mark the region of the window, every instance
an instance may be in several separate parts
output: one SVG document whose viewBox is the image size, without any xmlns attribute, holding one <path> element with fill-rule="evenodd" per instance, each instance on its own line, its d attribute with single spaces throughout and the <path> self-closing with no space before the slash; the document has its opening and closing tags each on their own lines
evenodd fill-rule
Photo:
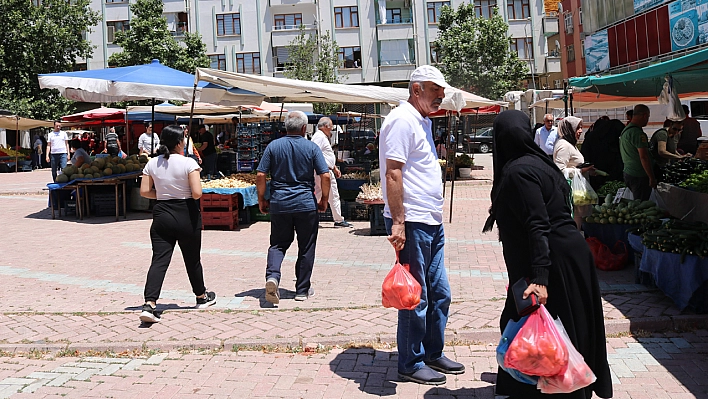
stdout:
<svg viewBox="0 0 708 399">
<path fill-rule="evenodd" d="M 568 34 L 572 34 L 574 30 L 573 27 L 573 16 L 572 12 L 568 12 L 564 14 L 564 22 L 565 32 Z"/>
<path fill-rule="evenodd" d="M 406 65 L 415 64 L 415 44 L 413 39 L 402 39 L 400 40 L 384 40 L 379 42 L 379 66 Z"/>
<path fill-rule="evenodd" d="M 525 19 L 530 17 L 530 9 L 529 0 L 507 0 L 507 7 L 508 19 L 512 20 L 515 19 Z"/>
<path fill-rule="evenodd" d="M 75 63 L 72 69 L 74 71 L 86 71 L 87 69 L 87 64 L 85 63 L 77 63 L 76 65 Z"/>
<path fill-rule="evenodd" d="M 512 38 L 511 46 L 511 50 L 517 53 L 519 59 L 533 59 L 533 42 L 531 37 L 527 37 L 525 38 Z"/>
<path fill-rule="evenodd" d="M 581 58 L 585 58 L 585 41 L 583 38 L 581 41 Z"/>
<path fill-rule="evenodd" d="M 210 68 L 214 69 L 225 70 L 226 70 L 226 56 L 223 54 L 219 54 L 217 55 L 209 55 L 210 61 Z"/>
<path fill-rule="evenodd" d="M 301 24 L 302 26 L 302 13 L 296 14 L 278 14 L 274 15 L 274 30 L 293 29 L 298 29 Z"/>
<path fill-rule="evenodd" d="M 261 74 L 260 58 L 260 54 L 256 52 L 254 53 L 236 53 L 237 72 L 241 73 L 252 74 Z"/>
<path fill-rule="evenodd" d="M 478 0 L 474 2 L 475 6 L 475 9 L 477 17 L 492 18 L 494 8 L 498 5 L 496 0 Z"/>
<path fill-rule="evenodd" d="M 105 0 L 105 3 L 109 4 L 110 3 L 123 3 L 128 1 L 126 0 Z"/>
<path fill-rule="evenodd" d="M 360 47 L 340 47 L 339 52 L 339 57 L 340 67 L 345 68 L 361 68 L 361 51 Z"/>
<path fill-rule="evenodd" d="M 450 6 L 450 1 L 443 1 L 439 2 L 427 2 L 427 8 L 428 24 L 437 24 L 440 14 L 440 9 L 444 6 Z"/>
<path fill-rule="evenodd" d="M 120 31 L 124 32 L 130 29 L 129 21 L 106 21 L 106 31 L 107 43 L 113 43 L 115 40 L 115 32 Z"/>
<path fill-rule="evenodd" d="M 555 80 L 554 81 L 554 88 L 557 89 L 561 89 L 563 88 L 562 81 L 559 79 Z"/>
<path fill-rule="evenodd" d="M 217 30 L 217 36 L 228 36 L 239 35 L 241 34 L 240 17 L 240 13 L 232 13 L 228 14 L 219 14 L 216 16 Z"/>
<path fill-rule="evenodd" d="M 289 60 L 289 52 L 288 47 L 273 47 L 272 56 L 273 54 L 273 61 L 275 65 L 275 71 L 284 71 Z"/>
<path fill-rule="evenodd" d="M 441 56 L 440 52 L 435 44 L 430 44 L 430 55 L 431 63 L 436 63 L 434 64 L 440 63 L 440 60 Z"/>
<path fill-rule="evenodd" d="M 335 7 L 334 10 L 335 20 L 335 24 L 336 28 L 342 28 L 357 27 L 359 26 L 358 13 L 358 7 L 354 6 L 349 7 Z"/>
<path fill-rule="evenodd" d="M 567 60 L 568 62 L 576 60 L 575 59 L 575 54 L 574 45 L 569 45 L 566 47 L 567 55 Z"/>
<path fill-rule="evenodd" d="M 391 9 L 387 9 L 386 12 L 386 22 L 389 23 L 397 24 L 398 23 L 402 23 L 401 10 L 400 8 L 395 8 Z"/>
<path fill-rule="evenodd" d="M 579 25 L 583 25 L 583 18 L 582 9 L 580 8 L 578 9 L 579 21 Z"/>
</svg>

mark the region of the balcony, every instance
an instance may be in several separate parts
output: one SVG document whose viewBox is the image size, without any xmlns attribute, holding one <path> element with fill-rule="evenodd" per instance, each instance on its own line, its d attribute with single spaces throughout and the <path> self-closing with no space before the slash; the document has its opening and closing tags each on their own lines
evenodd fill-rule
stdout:
<svg viewBox="0 0 708 399">
<path fill-rule="evenodd" d="M 294 25 L 279 25 L 273 27 L 273 30 L 271 34 L 272 42 L 272 47 L 286 47 L 299 35 L 301 26 L 304 26 L 305 32 L 311 34 L 316 35 L 316 25 L 302 25 L 298 26 Z"/>
<path fill-rule="evenodd" d="M 163 14 L 172 13 L 183 13 L 187 11 L 186 2 L 183 0 L 163 0 Z"/>
<path fill-rule="evenodd" d="M 546 73 L 558 73 L 562 72 L 561 67 L 561 60 L 560 56 L 558 56 L 552 57 L 550 53 L 549 54 L 545 61 L 546 63 Z"/>
<path fill-rule="evenodd" d="M 388 24 L 381 24 L 377 25 L 377 32 L 379 40 L 401 40 L 408 39 L 413 37 L 413 23 L 408 23 L 392 24 L 386 23 Z"/>
<path fill-rule="evenodd" d="M 397 81 L 410 80 L 410 74 L 414 71 L 416 67 L 415 63 L 394 63 L 394 61 L 380 61 L 379 74 L 379 81 Z"/>
<path fill-rule="evenodd" d="M 316 4 L 316 0 L 269 0 L 269 6 L 273 7 L 282 6 L 287 6 L 308 5 L 312 5 Z"/>
<path fill-rule="evenodd" d="M 543 18 L 543 30 L 544 36 L 549 37 L 555 35 L 559 33 L 559 21 L 557 17 L 545 16 Z"/>
</svg>

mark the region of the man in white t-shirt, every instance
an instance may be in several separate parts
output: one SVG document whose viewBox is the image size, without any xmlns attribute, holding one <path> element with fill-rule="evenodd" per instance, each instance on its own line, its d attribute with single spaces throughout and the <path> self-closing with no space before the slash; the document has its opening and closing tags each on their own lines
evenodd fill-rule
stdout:
<svg viewBox="0 0 708 399">
<path fill-rule="evenodd" d="M 151 122 L 145 122 L 146 132 L 142 134 L 139 138 L 138 143 L 138 149 L 140 155 L 144 154 L 150 156 L 157 153 L 160 145 L 160 140 L 158 135 L 153 132 L 153 127 Z"/>
<path fill-rule="evenodd" d="M 379 160 L 383 195 L 385 203 L 384 218 L 390 242 L 399 253 L 400 263 L 410 265 L 410 272 L 422 287 L 420 304 L 413 310 L 399 310 L 397 336 L 399 358 L 398 363 L 398 372 L 401 379 L 427 385 L 439 385 L 446 382 L 445 374 L 461 374 L 466 370 L 464 366 L 445 357 L 443 351 L 445 341 L 444 336 L 451 300 L 451 292 L 444 264 L 443 194 L 442 177 L 431 129 L 432 123 L 427 115 L 438 110 L 445 95 L 444 90 L 449 87 L 439 69 L 428 65 L 423 65 L 412 72 L 409 87 L 409 97 L 388 115 L 381 128 L 379 144 Z"/>
<path fill-rule="evenodd" d="M 557 127 L 553 126 L 554 118 L 552 114 L 546 114 L 543 121 L 544 125 L 536 130 L 534 141 L 547 155 L 552 156 L 553 154 L 555 144 L 558 139 L 558 132 Z"/>
<path fill-rule="evenodd" d="M 317 145 L 322 152 L 330 172 L 330 188 L 329 203 L 332 213 L 335 227 L 352 227 L 352 225 L 344 220 L 342 215 L 340 198 L 336 179 L 342 176 L 336 165 L 336 156 L 331 147 L 330 139 L 332 135 L 333 123 L 331 119 L 327 117 L 323 117 L 318 122 L 318 129 L 310 140 Z M 318 202 L 322 196 L 321 181 L 319 176 L 315 174 L 315 194 Z"/>
<path fill-rule="evenodd" d="M 61 131 L 61 122 L 57 120 L 54 123 L 54 127 L 53 131 L 49 133 L 47 141 L 46 156 L 46 161 L 51 163 L 51 168 L 53 180 L 55 181 L 59 170 L 67 166 L 67 158 L 70 151 L 69 148 L 69 138 L 65 131 Z"/>
</svg>

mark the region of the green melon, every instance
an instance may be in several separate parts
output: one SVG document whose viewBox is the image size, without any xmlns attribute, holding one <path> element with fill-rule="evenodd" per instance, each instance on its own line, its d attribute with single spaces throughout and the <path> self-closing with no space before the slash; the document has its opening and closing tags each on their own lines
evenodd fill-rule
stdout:
<svg viewBox="0 0 708 399">
<path fill-rule="evenodd" d="M 107 168 L 103 170 L 103 175 L 105 176 L 112 175 L 113 173 L 112 169 L 111 168 Z"/>
<path fill-rule="evenodd" d="M 79 179 L 83 179 L 85 176 L 84 174 L 81 173 L 77 174 L 77 175 Z"/>
<path fill-rule="evenodd" d="M 74 180 L 79 178 L 79 174 L 75 173 L 70 176 L 70 180 Z"/>
<path fill-rule="evenodd" d="M 122 164 L 121 164 L 119 165 L 118 166 L 118 167 L 120 171 L 120 173 L 125 173 L 127 170 L 126 166 Z"/>
<path fill-rule="evenodd" d="M 69 179 L 66 174 L 60 174 L 62 175 L 58 175 L 56 179 L 56 183 L 66 183 L 70 180 Z"/>
<path fill-rule="evenodd" d="M 98 178 L 102 177 L 102 174 L 97 172 L 98 173 L 94 173 L 93 176 L 93 178 Z"/>
</svg>

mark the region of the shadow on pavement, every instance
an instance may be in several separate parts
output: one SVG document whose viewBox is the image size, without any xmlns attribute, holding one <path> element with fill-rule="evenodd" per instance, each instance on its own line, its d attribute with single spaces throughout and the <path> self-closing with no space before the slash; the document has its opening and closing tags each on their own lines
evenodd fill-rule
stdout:
<svg viewBox="0 0 708 399">
<path fill-rule="evenodd" d="M 337 355 L 330 363 L 330 368 L 336 375 L 359 384 L 359 390 L 368 394 L 380 396 L 392 396 L 396 395 L 396 388 L 399 383 L 397 373 L 397 353 L 393 353 L 378 351 L 371 349 L 350 348 Z"/>
<path fill-rule="evenodd" d="M 348 231 L 348 234 L 351 234 L 357 236 L 371 236 L 371 229 L 369 228 L 364 228 L 362 229 L 353 229 Z"/>
<path fill-rule="evenodd" d="M 74 214 L 67 215 L 63 213 L 60 217 L 57 210 L 55 213 L 55 219 L 66 222 L 72 222 L 84 224 L 103 224 L 112 222 L 116 222 L 114 215 L 110 216 L 91 216 L 80 219 Z M 129 212 L 126 220 L 122 215 L 117 222 L 128 222 L 134 220 L 148 220 L 152 219 L 152 213 L 146 212 Z M 37 212 L 26 215 L 25 218 L 31 219 L 52 220 L 51 208 L 46 208 Z"/>
<path fill-rule="evenodd" d="M 255 298 L 259 300 L 260 308 L 277 308 L 277 306 L 265 300 L 265 288 L 257 288 L 238 293 L 233 296 L 238 297 L 250 297 Z M 295 291 L 288 290 L 283 288 L 279 288 L 280 298 L 282 300 L 293 300 L 296 294 Z"/>
</svg>

